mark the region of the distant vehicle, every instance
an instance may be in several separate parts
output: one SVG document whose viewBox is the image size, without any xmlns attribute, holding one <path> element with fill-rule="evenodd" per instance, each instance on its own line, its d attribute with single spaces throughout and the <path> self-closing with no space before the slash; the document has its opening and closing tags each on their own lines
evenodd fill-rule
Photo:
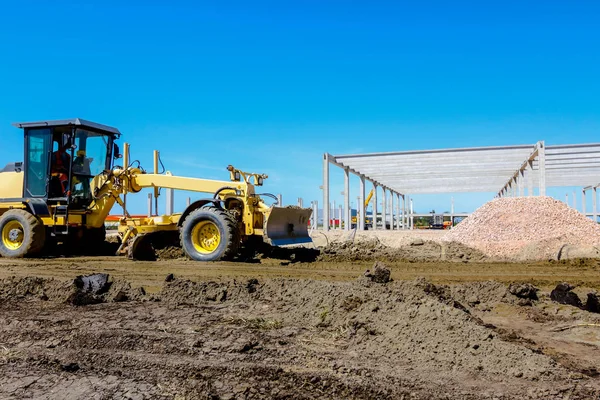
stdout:
<svg viewBox="0 0 600 400">
<path fill-rule="evenodd" d="M 373 220 L 372 215 L 371 215 L 370 219 L 368 213 L 365 217 L 364 222 L 364 229 L 367 230 L 373 226 Z M 366 214 L 366 209 L 374 194 L 374 189 L 372 189 L 365 200 L 364 208 Z M 357 212 L 352 214 L 351 221 L 351 227 L 352 229 L 356 229 L 357 223 L 357 217 L 358 209 Z"/>
<path fill-rule="evenodd" d="M 433 212 L 430 218 L 429 228 L 432 229 L 446 229 L 446 225 L 444 221 L 444 217 L 443 214 L 435 214 Z M 449 222 L 448 227 L 450 224 Z"/>
</svg>

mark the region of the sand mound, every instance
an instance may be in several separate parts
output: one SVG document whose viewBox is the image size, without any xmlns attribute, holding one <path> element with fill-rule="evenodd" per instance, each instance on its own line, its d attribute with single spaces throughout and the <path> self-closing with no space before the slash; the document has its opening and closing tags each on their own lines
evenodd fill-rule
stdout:
<svg viewBox="0 0 600 400">
<path fill-rule="evenodd" d="M 518 198 L 502 198 L 486 203 L 448 233 L 444 240 L 458 242 L 481 251 L 489 257 L 510 260 L 537 260 L 565 258 L 567 254 L 579 257 L 598 257 L 597 247 L 600 243 L 600 225 L 587 218 L 582 214 L 563 203 L 549 197 L 520 197 Z M 562 248 L 570 251 L 560 252 Z"/>
<path fill-rule="evenodd" d="M 166 284 L 160 294 L 161 301 L 169 303 L 201 305 L 213 302 L 246 304 L 243 319 L 248 320 L 255 318 L 277 321 L 283 326 L 300 323 L 308 329 L 315 329 L 321 337 L 339 340 L 349 354 L 357 354 L 352 364 L 359 368 L 365 357 L 395 362 L 401 360 L 421 367 L 489 376 L 502 375 L 518 376 L 528 379 L 552 379 L 553 375 L 563 373 L 550 358 L 535 353 L 530 350 L 502 340 L 494 330 L 485 326 L 476 318 L 472 317 L 467 307 L 455 299 L 467 297 L 459 290 L 457 294 L 447 287 L 434 285 L 422 279 L 382 284 L 373 283 L 363 277 L 353 282 L 328 282 L 288 279 L 276 279 L 260 282 L 253 280 L 246 282 L 193 282 L 178 279 Z M 501 302 L 506 293 L 506 286 L 491 282 L 481 284 L 478 291 L 466 287 L 461 290 L 470 293 L 468 297 L 477 297 L 477 301 Z"/>
</svg>

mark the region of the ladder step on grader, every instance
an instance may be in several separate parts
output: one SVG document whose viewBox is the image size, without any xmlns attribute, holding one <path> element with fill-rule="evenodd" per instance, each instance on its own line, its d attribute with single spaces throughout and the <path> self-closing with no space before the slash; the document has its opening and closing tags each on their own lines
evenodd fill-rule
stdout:
<svg viewBox="0 0 600 400">
<path fill-rule="evenodd" d="M 262 186 L 267 175 L 250 173 L 228 166 L 229 180 L 222 181 L 178 176 L 158 172 L 158 152 L 154 151 L 154 170 L 148 174 L 137 161 L 130 163 L 129 145 L 125 142 L 122 155 L 116 142 L 121 136 L 119 129 L 79 119 L 13 123 L 24 131 L 24 161 L 7 164 L 0 172 L 0 256 L 10 258 L 39 256 L 47 248 L 60 243 L 90 254 L 104 242 L 106 234 L 105 223 L 114 205 L 120 205 L 124 211 L 117 230 L 122 241 L 117 254 L 127 254 L 134 259 L 149 259 L 153 240 L 161 236 L 176 237 L 187 257 L 197 261 L 213 261 L 233 259 L 242 248 L 265 243 L 273 246 L 296 245 L 312 242 L 307 229 L 312 209 L 267 205 L 263 198 L 273 195 L 256 193 L 256 188 Z M 209 195 L 190 204 L 182 213 L 152 217 L 131 217 L 126 208 L 126 196 L 138 193 L 146 188 L 152 188 L 157 195 L 159 188 L 198 192 Z M 116 165 L 116 160 L 122 160 L 122 166 Z"/>
</svg>

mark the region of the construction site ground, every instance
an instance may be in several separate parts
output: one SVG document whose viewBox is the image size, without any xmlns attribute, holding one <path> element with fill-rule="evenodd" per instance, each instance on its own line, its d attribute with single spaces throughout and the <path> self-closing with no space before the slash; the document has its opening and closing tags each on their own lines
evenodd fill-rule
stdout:
<svg viewBox="0 0 600 400">
<path fill-rule="evenodd" d="M 441 262 L 434 238 L 442 233 L 430 231 L 368 233 L 354 245 L 345 243 L 347 232 L 313 233 L 316 245 L 325 247 L 313 260 L 304 253 L 274 253 L 241 262 L 196 263 L 179 257 L 175 249 L 156 262 L 134 262 L 121 257 L 62 257 L 20 260 L 0 259 L 0 399 L 95 399 L 116 398 L 139 399 L 325 398 L 404 399 L 600 399 L 600 314 L 550 300 L 550 291 L 561 281 L 577 285 L 574 291 L 585 304 L 587 294 L 600 289 L 600 261 L 596 259 L 507 263 L 487 259 L 460 247 L 449 249 Z M 84 302 L 73 282 L 74 277 L 94 273 L 108 273 L 113 283 L 108 291 Z M 384 262 L 391 271 L 392 282 L 377 283 L 362 275 L 377 261 Z M 538 300 L 528 298 L 527 289 L 518 296 L 507 289 L 511 283 L 532 285 L 539 289 Z M 397 242 L 402 254 L 381 248 Z M 378 244 L 368 243 L 376 235 Z"/>
</svg>

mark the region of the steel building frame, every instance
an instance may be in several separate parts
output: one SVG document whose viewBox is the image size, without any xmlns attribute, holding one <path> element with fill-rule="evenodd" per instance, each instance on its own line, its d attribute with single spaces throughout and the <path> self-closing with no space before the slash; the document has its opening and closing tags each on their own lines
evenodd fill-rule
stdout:
<svg viewBox="0 0 600 400">
<path fill-rule="evenodd" d="M 406 216 L 413 202 L 407 194 L 424 194 L 470 192 L 484 192 L 497 193 L 497 197 L 510 196 L 524 196 L 526 188 L 528 196 L 538 195 L 545 196 L 547 187 L 574 186 L 588 186 L 592 182 L 600 182 L 600 143 L 560 145 L 546 146 L 543 140 L 531 145 L 525 145 L 425 150 L 359 154 L 335 155 L 325 153 L 323 157 L 323 221 L 329 221 L 329 169 L 331 164 L 344 170 L 344 216 L 345 228 L 349 230 L 351 218 L 349 177 L 352 173 L 360 178 L 359 198 L 359 215 L 364 217 L 365 181 L 370 182 L 375 189 L 381 187 L 383 191 L 382 221 L 387 221 L 387 212 L 397 217 L 391 220 L 391 229 L 407 227 L 411 222 Z M 374 223 L 378 212 L 377 189 L 374 198 Z M 326 222 L 323 227 L 328 231 L 329 227 Z M 358 229 L 362 229 L 364 224 L 358 224 Z M 397 207 L 394 213 L 394 200 Z"/>
</svg>

